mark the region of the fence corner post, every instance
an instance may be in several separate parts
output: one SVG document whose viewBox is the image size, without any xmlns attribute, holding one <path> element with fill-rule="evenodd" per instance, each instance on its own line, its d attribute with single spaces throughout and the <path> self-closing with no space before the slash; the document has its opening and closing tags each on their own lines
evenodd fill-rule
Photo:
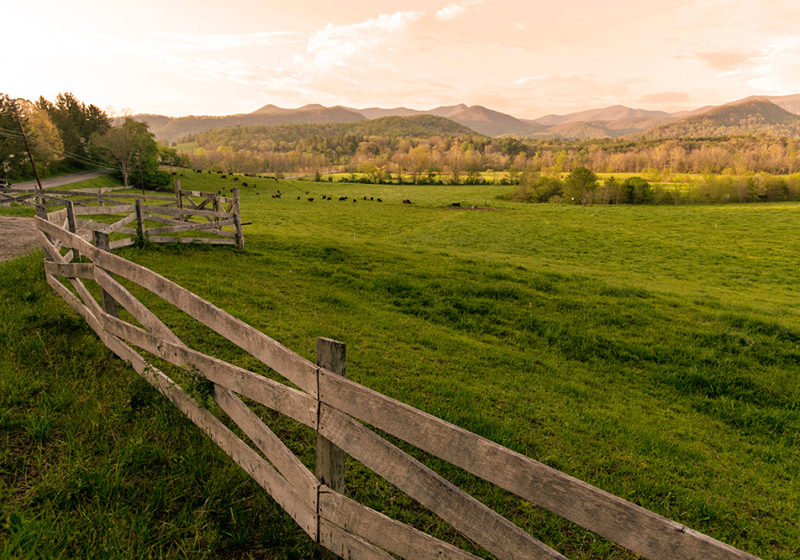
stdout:
<svg viewBox="0 0 800 560">
<path fill-rule="evenodd" d="M 240 210 L 239 188 L 233 188 L 232 190 L 234 199 L 232 211 L 234 215 L 234 220 L 236 239 L 236 244 L 238 248 L 243 249 L 244 243 Z M 318 352 L 319 350 L 319 344 L 318 346 Z"/>
<path fill-rule="evenodd" d="M 101 296 L 102 308 L 106 313 L 115 317 L 119 316 L 118 306 L 116 300 L 107 292 L 101 288 Z M 94 243 L 97 248 L 106 251 L 110 251 L 109 241 L 109 237 L 107 233 L 99 231 L 93 231 Z"/>
</svg>

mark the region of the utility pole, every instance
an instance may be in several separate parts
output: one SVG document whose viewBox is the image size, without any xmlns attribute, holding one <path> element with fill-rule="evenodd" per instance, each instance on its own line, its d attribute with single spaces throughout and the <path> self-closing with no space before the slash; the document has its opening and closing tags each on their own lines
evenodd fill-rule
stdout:
<svg viewBox="0 0 800 560">
<path fill-rule="evenodd" d="M 16 100 L 12 100 L 12 105 L 17 122 L 24 141 L 25 146 L 32 166 L 33 172 L 37 182 L 39 194 L 37 197 L 37 204 L 41 205 L 42 202 L 41 193 L 43 189 L 41 183 L 31 150 L 30 149 L 27 137 L 21 122 L 16 105 Z"/>
<path fill-rule="evenodd" d="M 140 179 L 140 190 L 141 188 L 143 195 L 144 193 L 144 188 L 142 170 L 142 159 L 140 150 L 137 154 L 139 171 Z"/>
</svg>

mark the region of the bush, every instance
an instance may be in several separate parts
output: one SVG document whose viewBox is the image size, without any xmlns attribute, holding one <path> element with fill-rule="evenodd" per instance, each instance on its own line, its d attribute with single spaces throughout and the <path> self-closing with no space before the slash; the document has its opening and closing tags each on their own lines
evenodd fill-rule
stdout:
<svg viewBox="0 0 800 560">
<path fill-rule="evenodd" d="M 640 177 L 628 177 L 622 184 L 622 202 L 629 204 L 639 204 L 652 202 L 653 196 L 652 187 L 648 181 Z"/>
<path fill-rule="evenodd" d="M 562 194 L 564 185 L 562 181 L 555 177 L 542 176 L 532 173 L 526 173 L 521 177 L 519 186 L 509 193 L 500 197 L 504 199 L 520 202 L 548 202 Z"/>
</svg>

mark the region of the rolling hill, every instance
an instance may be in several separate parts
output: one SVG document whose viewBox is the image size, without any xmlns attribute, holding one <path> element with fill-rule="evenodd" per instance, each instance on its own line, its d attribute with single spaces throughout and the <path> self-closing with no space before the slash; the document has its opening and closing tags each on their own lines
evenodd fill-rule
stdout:
<svg viewBox="0 0 800 560">
<path fill-rule="evenodd" d="M 447 118 L 487 136 L 498 136 L 508 134 L 524 136 L 532 135 L 544 129 L 541 125 L 537 125 L 526 123 L 512 116 L 475 105 L 447 115 Z"/>
<path fill-rule="evenodd" d="M 563 115 L 557 115 L 553 114 L 544 116 L 533 120 L 525 120 L 524 122 L 541 125 L 549 127 L 566 123 L 581 122 L 636 120 L 663 119 L 669 117 L 669 113 L 661 111 L 651 111 L 640 109 L 634 109 L 620 105 L 611 106 L 599 109 L 594 109 Z"/>
<path fill-rule="evenodd" d="M 347 123 L 298 123 L 268 126 L 260 125 L 225 127 L 190 135 L 186 138 L 201 145 L 229 145 L 237 149 L 249 149 L 264 142 L 294 142 L 305 139 L 315 143 L 324 143 L 325 139 L 351 137 L 357 142 L 369 137 L 408 137 L 425 138 L 433 136 L 476 136 L 477 132 L 445 118 L 432 115 L 415 115 L 407 117 L 393 116 Z"/>
<path fill-rule="evenodd" d="M 730 105 L 723 105 L 701 114 L 688 117 L 649 129 L 642 133 L 643 137 L 655 139 L 668 138 L 688 138 L 745 135 L 764 133 L 776 135 L 796 136 L 800 135 L 800 116 L 790 112 L 769 101 L 753 99 Z"/>
<path fill-rule="evenodd" d="M 692 110 L 673 113 L 633 108 L 617 105 L 560 115 L 550 114 L 534 119 L 522 119 L 478 105 L 459 104 L 420 110 L 403 107 L 387 108 L 372 107 L 361 109 L 341 106 L 327 107 L 314 103 L 291 110 L 268 104 L 250 113 L 222 116 L 191 116 L 175 118 L 152 114 L 136 115 L 136 119 L 146 122 L 158 139 L 173 143 L 187 136 L 215 129 L 237 126 L 273 126 L 295 124 L 355 123 L 391 117 L 411 117 L 432 116 L 447 119 L 479 134 L 492 137 L 510 135 L 538 138 L 588 139 L 593 138 L 614 138 L 639 134 L 659 139 L 667 135 L 688 136 L 748 134 L 758 132 L 792 135 L 798 134 L 794 118 L 800 113 L 800 94 L 781 96 L 756 96 L 719 106 L 707 106 Z M 433 127 L 445 134 L 466 132 L 452 132 L 440 123 Z"/>
<path fill-rule="evenodd" d="M 137 120 L 145 122 L 158 139 L 174 142 L 188 135 L 215 129 L 237 126 L 252 126 L 257 125 L 270 126 L 300 123 L 330 123 L 355 122 L 367 120 L 362 114 L 343 107 L 335 107 L 327 108 L 320 105 L 309 105 L 295 109 L 284 109 L 271 105 L 267 105 L 251 113 L 222 116 L 190 116 L 173 118 L 159 115 L 143 114 L 134 116 Z"/>
<path fill-rule="evenodd" d="M 498 136 L 506 134 L 525 136 L 531 135 L 544 129 L 541 125 L 525 122 L 510 115 L 489 109 L 480 105 L 469 106 L 462 104 L 450 106 L 443 106 L 425 111 L 421 111 L 402 107 L 390 109 L 371 108 L 365 109 L 349 109 L 362 114 L 369 119 L 388 116 L 433 115 L 446 118 L 486 136 Z"/>
</svg>

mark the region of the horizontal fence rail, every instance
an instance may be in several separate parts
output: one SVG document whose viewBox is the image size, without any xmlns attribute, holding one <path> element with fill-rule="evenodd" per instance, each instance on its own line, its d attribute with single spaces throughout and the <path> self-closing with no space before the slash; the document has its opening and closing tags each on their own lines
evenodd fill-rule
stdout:
<svg viewBox="0 0 800 560">
<path fill-rule="evenodd" d="M 97 233 L 114 237 L 108 241 L 110 250 L 132 245 L 141 240 L 157 243 L 181 243 L 231 245 L 243 248 L 244 240 L 240 211 L 239 192 L 237 188 L 232 189 L 232 198 L 206 192 L 182 190 L 176 179 L 173 195 L 121 192 L 124 187 L 66 190 L 49 189 L 43 190 L 31 189 L 0 193 L 0 203 L 15 203 L 47 208 L 62 207 L 61 209 L 48 211 L 49 221 L 61 223 L 71 231 L 88 239 Z M 104 221 L 97 221 L 98 216 Z M 116 220 L 108 223 L 108 219 Z"/>
<path fill-rule="evenodd" d="M 109 228 L 124 232 L 124 218 L 87 238 L 74 230 L 72 222 L 83 214 L 69 211 L 69 202 L 64 210 L 48 214 L 39 206 L 36 221 L 44 251 L 46 279 L 52 289 L 83 317 L 108 348 L 150 382 L 271 495 L 309 537 L 339 557 L 358 559 L 387 558 L 468 560 L 478 557 L 346 497 L 343 485 L 344 453 L 348 454 L 451 525 L 468 540 L 501 560 L 566 558 L 397 447 L 367 426 L 383 431 L 609 539 L 640 556 L 654 560 L 751 560 L 755 557 L 463 429 L 346 379 L 344 344 L 318 338 L 316 363 L 309 361 L 268 336 L 157 273 L 111 253 L 106 237 Z M 188 347 L 151 309 L 138 300 L 119 280 L 142 287 L 246 351 L 285 379 L 285 384 Z M 316 431 L 317 437 L 316 470 L 312 474 L 242 398 L 279 412 Z M 211 397 L 253 445 L 240 438 L 166 374 L 153 366 L 142 352 L 204 378 L 212 385 Z M 176 189 L 176 206 L 170 208 L 176 217 L 191 214 L 217 219 L 217 210 L 206 211 L 202 202 L 186 209 L 186 196 Z M 142 206 L 117 204 L 116 200 L 107 201 L 122 214 Z M 133 320 L 125 320 L 119 310 L 125 310 Z"/>
</svg>

